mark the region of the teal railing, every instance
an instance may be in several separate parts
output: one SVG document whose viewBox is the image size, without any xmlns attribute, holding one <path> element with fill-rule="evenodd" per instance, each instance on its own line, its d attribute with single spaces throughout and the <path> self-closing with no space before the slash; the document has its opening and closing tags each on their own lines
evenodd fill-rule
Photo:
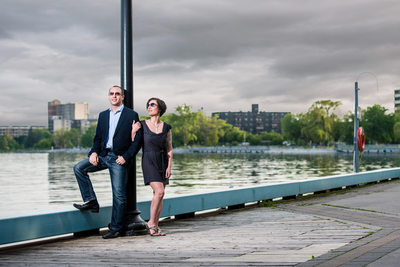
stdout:
<svg viewBox="0 0 400 267">
<path fill-rule="evenodd" d="M 400 168 L 388 169 L 324 177 L 291 182 L 244 188 L 215 192 L 179 196 L 177 197 L 165 198 L 161 217 L 175 216 L 223 207 L 239 205 L 254 202 L 284 197 L 291 197 L 303 194 L 316 192 L 386 180 L 400 177 Z M 85 231 L 102 228 L 107 226 L 110 220 L 111 214 L 111 207 L 102 207 L 99 213 L 83 212 L 76 210 L 71 210 L 59 212 L 20 217 L 0 219 L 0 244 L 5 244 L 71 233 L 75 233 Z M 141 216 L 144 220 L 149 220 L 150 201 L 137 202 L 137 208 L 142 211 Z"/>
</svg>

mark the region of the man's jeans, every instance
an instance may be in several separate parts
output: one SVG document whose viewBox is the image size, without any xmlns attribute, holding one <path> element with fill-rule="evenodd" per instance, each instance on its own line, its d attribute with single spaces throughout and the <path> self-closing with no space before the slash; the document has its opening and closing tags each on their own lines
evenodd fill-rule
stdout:
<svg viewBox="0 0 400 267">
<path fill-rule="evenodd" d="M 110 173 L 113 197 L 112 217 L 110 227 L 110 231 L 119 231 L 123 230 L 124 224 L 125 214 L 127 206 L 127 196 L 126 191 L 128 175 L 127 174 L 127 168 L 116 163 L 117 156 L 111 152 L 103 157 L 99 157 L 99 162 L 97 166 L 92 165 L 87 158 L 81 161 L 74 166 L 74 172 L 79 185 L 82 197 L 84 202 L 95 200 L 96 196 L 90 179 L 87 173 L 103 170 L 108 168 Z"/>
</svg>

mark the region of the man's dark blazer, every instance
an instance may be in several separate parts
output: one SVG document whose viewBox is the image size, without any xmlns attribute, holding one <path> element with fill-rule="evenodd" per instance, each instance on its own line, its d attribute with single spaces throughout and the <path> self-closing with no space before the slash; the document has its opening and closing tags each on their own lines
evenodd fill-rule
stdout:
<svg viewBox="0 0 400 267">
<path fill-rule="evenodd" d="M 143 130 L 141 129 L 136 133 L 134 141 L 132 143 L 131 137 L 132 123 L 133 121 L 138 122 L 139 118 L 137 113 L 131 109 L 124 106 L 121 114 L 114 134 L 113 141 L 113 146 L 112 151 L 117 155 L 121 155 L 128 163 L 137 153 L 141 147 L 142 138 Z M 94 152 L 101 156 L 105 156 L 107 154 L 106 150 L 106 146 L 109 132 L 109 115 L 110 111 L 109 109 L 100 113 L 99 115 L 94 142 L 92 148 L 89 153 L 89 156 Z"/>
</svg>

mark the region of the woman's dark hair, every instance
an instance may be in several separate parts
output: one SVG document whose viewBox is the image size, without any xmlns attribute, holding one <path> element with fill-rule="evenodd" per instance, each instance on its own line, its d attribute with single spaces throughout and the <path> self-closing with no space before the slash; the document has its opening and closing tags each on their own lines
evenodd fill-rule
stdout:
<svg viewBox="0 0 400 267">
<path fill-rule="evenodd" d="M 167 108 L 167 107 L 164 101 L 158 98 L 153 97 L 151 98 L 147 101 L 146 108 L 148 107 L 149 103 L 151 100 L 155 100 L 157 103 L 160 114 L 160 117 L 166 112 Z"/>
</svg>

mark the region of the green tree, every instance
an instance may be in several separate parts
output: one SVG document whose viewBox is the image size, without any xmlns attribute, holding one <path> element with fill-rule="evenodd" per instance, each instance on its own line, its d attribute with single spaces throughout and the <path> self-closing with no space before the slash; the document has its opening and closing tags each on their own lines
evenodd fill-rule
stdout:
<svg viewBox="0 0 400 267">
<path fill-rule="evenodd" d="M 303 126 L 301 132 L 304 137 L 305 137 L 306 141 L 310 140 L 315 143 L 326 143 L 330 141 L 334 141 L 333 131 L 333 127 L 336 121 L 340 118 L 332 112 L 342 103 L 339 101 L 325 100 L 321 100 L 313 103 L 313 104 L 305 115 L 304 114 L 302 122 Z"/>
<path fill-rule="evenodd" d="M 393 130 L 394 138 L 394 142 L 399 143 L 400 143 L 400 122 L 396 122 L 394 125 Z"/>
<path fill-rule="evenodd" d="M 67 130 L 63 129 L 58 130 L 54 131 L 53 136 L 54 143 L 57 149 L 58 148 L 70 148 L 75 147 L 80 145 L 80 131 L 76 129 Z"/>
<path fill-rule="evenodd" d="M 394 130 L 393 132 L 395 122 L 395 118 L 394 114 L 386 114 L 387 109 L 379 105 L 376 104 L 371 107 L 367 107 L 367 109 L 362 111 L 362 119 L 359 124 L 364 128 L 366 137 L 366 141 L 369 143 L 390 143 L 394 141 Z"/>
<path fill-rule="evenodd" d="M 5 151 L 9 151 L 8 143 L 6 139 L 7 138 L 4 138 L 5 135 L 1 136 L 0 137 L 0 151 L 5 152 Z"/>
<path fill-rule="evenodd" d="M 274 132 L 262 132 L 261 135 L 261 139 L 264 141 L 269 141 L 271 145 L 280 145 L 282 144 L 284 140 L 282 135 L 278 133 Z"/>
<path fill-rule="evenodd" d="M 46 129 L 30 129 L 27 137 L 25 140 L 25 144 L 24 144 L 26 148 L 31 148 L 42 139 L 50 138 L 51 137 L 51 133 Z"/>
<path fill-rule="evenodd" d="M 174 138 L 181 138 L 184 147 L 190 144 L 194 144 L 195 141 L 197 141 L 196 129 L 199 129 L 197 117 L 199 115 L 191 111 L 191 106 L 184 104 L 177 107 L 176 110 L 179 114 L 173 114 L 169 117 L 171 126 L 173 126 L 173 131 L 172 131 Z"/>
<path fill-rule="evenodd" d="M 192 112 L 190 106 L 184 104 L 183 106 L 178 106 L 176 110 L 178 114 L 166 114 L 161 118 L 172 126 L 173 144 L 174 147 L 190 145 L 200 145 L 211 146 L 219 144 L 237 144 L 244 141 L 245 132 L 236 127 L 226 123 L 226 121 L 220 119 L 216 116 L 212 117 L 208 117 L 200 111 Z M 258 137 L 254 137 L 254 142 L 257 143 Z"/>
<path fill-rule="evenodd" d="M 183 141 L 183 132 L 176 128 L 179 127 L 177 121 L 178 123 L 178 118 L 179 116 L 173 113 L 169 113 L 171 114 L 166 114 L 162 116 L 162 120 L 171 125 L 172 127 L 172 143 L 173 147 L 179 147 L 183 146 L 184 142 Z M 148 117 L 141 117 L 140 120 L 144 120 L 149 118 Z"/>
<path fill-rule="evenodd" d="M 26 148 L 25 147 L 25 143 L 26 143 L 27 136 L 17 136 L 19 137 L 14 137 L 15 141 L 19 144 L 19 148 L 22 149 Z"/>
<path fill-rule="evenodd" d="M 262 139 L 260 135 L 248 133 L 249 134 L 245 134 L 247 135 L 247 140 L 250 145 L 258 145 L 260 144 Z"/>
<path fill-rule="evenodd" d="M 53 142 L 52 138 L 44 138 L 46 139 L 41 139 L 40 141 L 35 144 L 33 148 L 36 149 L 49 149 L 53 146 Z"/>
<path fill-rule="evenodd" d="M 296 142 L 300 137 L 301 139 L 302 120 L 303 114 L 299 113 L 295 115 L 290 113 L 287 113 L 281 120 L 281 125 L 283 136 L 284 139 L 289 141 Z"/>
<path fill-rule="evenodd" d="M 66 132 L 68 131 L 64 129 L 60 129 L 53 132 L 53 137 L 54 143 L 56 148 L 66 148 L 72 146 L 69 142 Z"/>
<path fill-rule="evenodd" d="M 19 146 L 17 142 L 15 140 L 11 135 L 5 134 L 7 135 L 0 136 L 0 151 L 6 152 L 15 150 L 19 148 Z"/>
<path fill-rule="evenodd" d="M 226 123 L 226 121 L 219 119 L 217 116 L 213 117 L 208 117 L 201 112 L 199 111 L 197 114 L 198 124 L 197 124 L 199 128 L 196 134 L 198 136 L 198 140 L 201 145 L 210 146 L 217 145 L 219 142 L 220 137 L 224 135 L 225 131 L 224 130 L 224 126 Z"/>
<path fill-rule="evenodd" d="M 354 136 L 354 113 L 353 113 L 349 111 L 349 112 L 345 114 L 341 120 L 337 123 L 336 123 L 334 127 L 335 135 L 335 140 L 344 142 L 348 144 L 353 144 Z M 338 138 L 336 137 L 339 136 Z"/>
<path fill-rule="evenodd" d="M 80 130 L 76 129 L 72 129 L 67 132 L 67 134 L 69 139 L 72 145 L 72 147 L 79 147 L 81 143 L 81 134 Z"/>
<path fill-rule="evenodd" d="M 220 139 L 220 143 L 225 144 L 237 145 L 238 144 L 244 141 L 246 133 L 238 128 L 238 127 L 226 123 L 223 127 L 223 130 L 224 134 Z"/>
<path fill-rule="evenodd" d="M 84 147 L 92 147 L 94 138 L 96 131 L 96 124 L 94 124 L 89 127 L 89 129 L 88 127 L 82 136 L 81 141 L 81 146 Z"/>
</svg>

